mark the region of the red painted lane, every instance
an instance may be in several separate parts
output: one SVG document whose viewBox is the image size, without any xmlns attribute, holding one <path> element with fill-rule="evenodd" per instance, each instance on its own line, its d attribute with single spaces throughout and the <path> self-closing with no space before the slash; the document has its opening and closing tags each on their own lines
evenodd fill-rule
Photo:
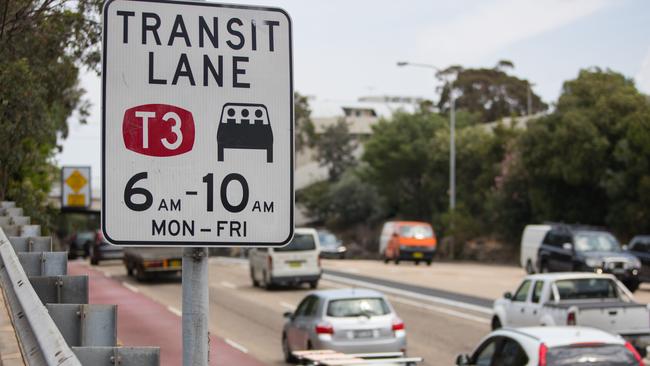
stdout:
<svg viewBox="0 0 650 366">
<path fill-rule="evenodd" d="M 118 337 L 123 345 L 134 346 L 159 346 L 161 351 L 161 366 L 178 366 L 182 364 L 181 318 L 171 312 L 163 305 L 140 293 L 133 292 L 125 287 L 119 282 L 105 276 L 100 272 L 89 267 L 81 262 L 68 262 L 68 275 L 89 275 L 89 297 L 90 303 L 101 304 L 118 304 Z M 263 363 L 225 343 L 220 337 L 210 335 L 210 345 L 211 365 L 218 366 L 263 366 Z"/>
</svg>

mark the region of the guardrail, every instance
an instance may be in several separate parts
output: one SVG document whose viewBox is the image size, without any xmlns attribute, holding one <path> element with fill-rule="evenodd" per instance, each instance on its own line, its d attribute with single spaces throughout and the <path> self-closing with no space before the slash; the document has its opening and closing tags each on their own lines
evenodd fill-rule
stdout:
<svg viewBox="0 0 650 366">
<path fill-rule="evenodd" d="M 23 359 L 27 365 L 70 366 L 84 365 L 101 366 L 159 366 L 160 347 L 117 347 L 117 305 L 88 304 L 88 276 L 67 276 L 67 252 L 52 252 L 52 238 L 40 236 L 40 226 L 31 224 L 29 216 L 23 216 L 23 210 L 11 202 L 0 202 L 0 285 L 7 301 L 10 315 L 19 343 Z"/>
</svg>

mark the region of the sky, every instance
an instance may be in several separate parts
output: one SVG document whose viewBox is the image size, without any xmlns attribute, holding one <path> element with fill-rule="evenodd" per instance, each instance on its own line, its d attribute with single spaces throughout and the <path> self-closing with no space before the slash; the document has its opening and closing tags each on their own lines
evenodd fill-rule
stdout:
<svg viewBox="0 0 650 366">
<path fill-rule="evenodd" d="M 398 61 L 431 64 L 441 68 L 457 63 L 465 67 L 493 67 L 500 60 L 505 59 L 514 62 L 513 74 L 534 83 L 533 90 L 549 104 L 556 101 L 564 81 L 575 78 L 580 69 L 592 67 L 609 68 L 633 79 L 642 92 L 650 94 L 650 1 L 640 0 L 465 0 L 455 1 L 421 0 L 400 1 L 378 0 L 327 0 L 315 1 L 293 0 L 274 1 L 258 0 L 247 4 L 273 6 L 285 9 L 292 18 L 294 43 L 294 87 L 298 92 L 323 100 L 353 101 L 362 96 L 373 95 L 392 95 L 436 98 L 435 88 L 438 84 L 431 69 L 411 67 L 396 67 Z M 91 166 L 93 189 L 101 186 L 101 80 L 95 73 L 85 72 L 81 76 L 81 83 L 92 106 L 88 124 L 81 125 L 75 115 L 69 119 L 70 131 L 67 139 L 61 142 L 64 150 L 54 158 L 60 166 L 74 165 Z"/>
</svg>

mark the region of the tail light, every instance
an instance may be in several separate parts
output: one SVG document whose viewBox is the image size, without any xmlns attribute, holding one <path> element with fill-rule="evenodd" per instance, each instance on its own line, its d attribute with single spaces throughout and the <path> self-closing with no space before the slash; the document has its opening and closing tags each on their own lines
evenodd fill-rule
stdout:
<svg viewBox="0 0 650 366">
<path fill-rule="evenodd" d="M 405 326 L 402 320 L 398 318 L 397 318 L 393 320 L 392 325 L 392 330 L 394 331 L 405 330 Z"/>
<path fill-rule="evenodd" d="M 273 270 L 273 260 L 272 256 L 268 256 L 268 266 L 269 272 Z"/>
<path fill-rule="evenodd" d="M 543 343 L 539 345 L 538 362 L 538 366 L 547 366 L 547 354 L 548 350 L 547 346 Z"/>
<path fill-rule="evenodd" d="M 320 323 L 316 325 L 315 330 L 317 334 L 330 334 L 330 335 L 334 334 L 334 330 L 332 325 L 328 323 Z"/>
<path fill-rule="evenodd" d="M 626 342 L 625 344 L 625 348 L 629 350 L 634 356 L 634 357 L 638 363 L 639 366 L 644 366 L 644 364 L 643 360 L 641 356 L 636 349 L 630 342 Z"/>
<path fill-rule="evenodd" d="M 575 326 L 577 324 L 576 319 L 576 313 L 574 312 L 569 312 L 567 316 L 567 325 L 571 326 Z"/>
</svg>

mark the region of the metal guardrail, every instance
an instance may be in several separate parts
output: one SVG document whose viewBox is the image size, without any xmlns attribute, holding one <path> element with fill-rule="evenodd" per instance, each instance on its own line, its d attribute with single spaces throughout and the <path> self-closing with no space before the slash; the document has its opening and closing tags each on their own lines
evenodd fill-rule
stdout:
<svg viewBox="0 0 650 366">
<path fill-rule="evenodd" d="M 78 365 L 105 366 L 158 366 L 160 362 L 160 347 L 127 347 L 117 346 L 117 305 L 88 304 L 88 276 L 67 276 L 67 252 L 52 252 L 52 238 L 40 236 L 40 225 L 31 225 L 29 216 L 23 216 L 23 210 L 11 202 L 0 202 L 0 285 L 4 293 L 23 357 L 27 365 L 67 366 Z"/>
</svg>

